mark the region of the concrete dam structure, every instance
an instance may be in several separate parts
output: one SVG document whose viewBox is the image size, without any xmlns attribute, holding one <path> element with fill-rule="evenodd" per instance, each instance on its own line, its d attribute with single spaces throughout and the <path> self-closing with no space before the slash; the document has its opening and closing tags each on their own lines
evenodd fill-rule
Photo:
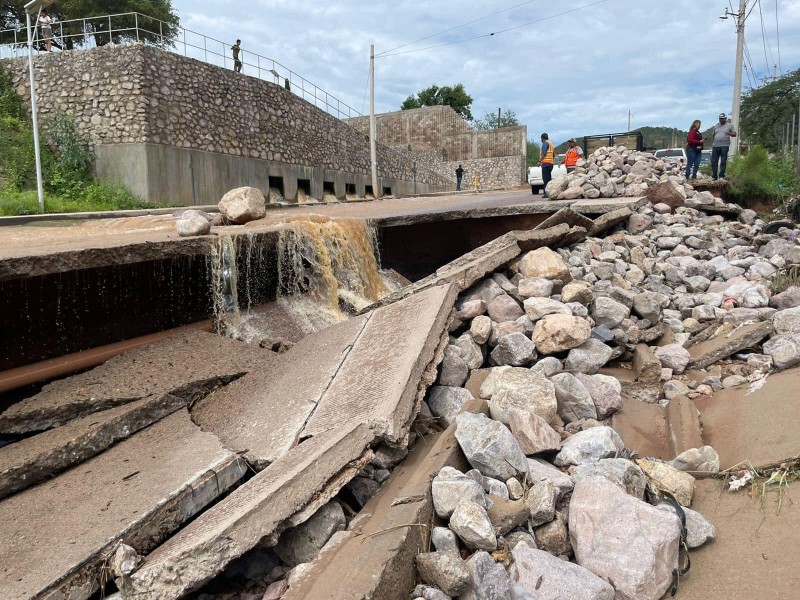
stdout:
<svg viewBox="0 0 800 600">
<path fill-rule="evenodd" d="M 445 191 L 453 188 L 454 179 L 415 163 L 416 159 L 406 150 L 378 143 L 378 190 L 372 190 L 368 137 L 361 131 L 319 109 L 279 85 L 159 49 L 139 44 L 43 55 L 35 58 L 37 92 L 40 117 L 46 129 L 47 118 L 63 112 L 74 117 L 78 131 L 87 137 L 96 157 L 96 173 L 101 179 L 122 184 L 141 197 L 154 202 L 178 205 L 213 205 L 230 189 L 242 186 L 258 187 L 275 202 L 329 201 Z M 26 59 L 0 60 L 0 67 L 8 71 L 19 96 L 30 99 L 28 68 Z"/>
</svg>

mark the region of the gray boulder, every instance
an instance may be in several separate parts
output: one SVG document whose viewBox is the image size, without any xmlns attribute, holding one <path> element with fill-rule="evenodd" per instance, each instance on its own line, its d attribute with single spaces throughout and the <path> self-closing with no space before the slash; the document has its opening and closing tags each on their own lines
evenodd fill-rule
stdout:
<svg viewBox="0 0 800 600">
<path fill-rule="evenodd" d="M 459 503 L 467 500 L 481 505 L 485 504 L 484 490 L 478 482 L 457 470 L 445 465 L 434 478 L 432 482 L 432 498 L 435 511 L 440 518 L 449 518 Z"/>
<path fill-rule="evenodd" d="M 477 344 L 485 344 L 490 338 L 492 331 L 492 322 L 490 318 L 483 315 L 478 315 L 471 321 L 469 333 Z"/>
<path fill-rule="evenodd" d="M 772 358 L 775 369 L 780 370 L 786 369 L 800 364 L 800 335 L 778 335 L 771 338 L 763 344 L 763 353 Z"/>
<path fill-rule="evenodd" d="M 520 474 L 527 475 L 529 471 L 526 457 L 508 428 L 501 423 L 492 420 L 481 414 L 474 414 L 462 413 L 456 417 L 457 427 L 455 436 L 469 463 L 483 474 L 504 481 Z"/>
<path fill-rule="evenodd" d="M 616 458 L 624 448 L 624 444 L 619 436 L 612 428 L 604 426 L 590 428 L 574 434 L 562 442 L 562 447 L 554 461 L 556 466 L 564 467 L 572 465 L 578 465 L 599 460 L 603 458 Z"/>
<path fill-rule="evenodd" d="M 452 552 L 458 554 L 459 552 L 457 537 L 453 531 L 446 527 L 433 527 L 431 534 L 431 542 L 436 551 L 443 552 Z"/>
<path fill-rule="evenodd" d="M 484 507 L 474 502 L 464 501 L 457 506 L 450 519 L 449 526 L 469 549 L 493 551 L 497 549 L 497 541 L 492 524 Z"/>
<path fill-rule="evenodd" d="M 555 387 L 555 392 L 558 404 L 558 414 L 565 423 L 585 419 L 597 419 L 597 412 L 590 393 L 582 383 L 572 373 L 558 373 L 550 378 Z"/>
<path fill-rule="evenodd" d="M 784 291 L 773 296 L 770 301 L 770 306 L 771 306 L 779 310 L 784 310 L 800 306 L 800 287 L 796 286 L 791 286 Z"/>
<path fill-rule="evenodd" d="M 498 563 L 485 551 L 479 550 L 472 555 L 466 562 L 470 574 L 471 584 L 471 589 L 461 596 L 458 600 L 511 600 L 511 582 L 502 564 Z"/>
<path fill-rule="evenodd" d="M 780 335 L 800 333 L 800 306 L 778 311 L 772 317 L 772 321 L 775 332 Z"/>
<path fill-rule="evenodd" d="M 582 373 L 578 373 L 574 376 L 582 383 L 589 393 L 596 409 L 597 415 L 597 419 L 606 419 L 622 408 L 623 403 L 621 383 L 614 377 L 599 374 L 593 375 L 587 375 Z"/>
<path fill-rule="evenodd" d="M 537 321 L 533 332 L 532 339 L 538 351 L 543 354 L 552 354 L 576 348 L 586 343 L 591 338 L 591 327 L 588 321 L 582 318 L 570 315 L 562 314 L 548 315 Z"/>
<path fill-rule="evenodd" d="M 519 542 L 512 551 L 513 563 L 509 570 L 510 578 L 519 584 L 534 600 L 614 600 L 615 596 L 614 588 L 605 581 L 581 566 L 560 559 L 546 552 L 531 547 L 523 542 Z"/>
<path fill-rule="evenodd" d="M 522 333 L 513 333 L 503 337 L 499 340 L 497 345 L 491 353 L 492 362 L 496 365 L 504 366 L 504 365 L 517 367 L 530 365 L 536 360 L 537 356 L 536 347 L 532 341 Z"/>
<path fill-rule="evenodd" d="M 609 458 L 578 465 L 572 473 L 572 479 L 575 484 L 588 477 L 595 476 L 603 477 L 623 488 L 627 493 L 641 500 L 644 499 L 644 495 L 647 479 L 643 471 L 633 462 L 627 459 L 615 458 Z"/>
<path fill-rule="evenodd" d="M 432 414 L 439 418 L 439 422 L 446 426 L 450 426 L 455 420 L 456 416 L 461 410 L 465 403 L 474 399 L 472 395 L 466 388 L 447 386 L 437 386 L 430 387 L 428 401 L 428 405 Z"/>
<path fill-rule="evenodd" d="M 470 575 L 465 562 L 458 555 L 448 552 L 430 552 L 417 555 L 416 560 L 417 569 L 422 580 L 427 583 L 441 590 L 449 596 L 457 596 L 467 591 L 470 586 Z"/>
<path fill-rule="evenodd" d="M 596 339 L 588 339 L 585 343 L 578 347 L 570 350 L 564 365 L 566 370 L 575 373 L 594 374 L 610 360 L 613 354 L 612 348 Z"/>
<path fill-rule="evenodd" d="M 720 469 L 720 459 L 718 454 L 712 446 L 704 446 L 703 447 L 689 449 L 679 454 L 676 458 L 669 462 L 670 465 L 681 471 L 688 472 L 698 472 L 717 473 Z"/>
<path fill-rule="evenodd" d="M 662 367 L 672 369 L 673 373 L 678 374 L 683 372 L 691 360 L 691 356 L 688 351 L 680 344 L 675 343 L 655 348 L 653 352 L 662 364 Z"/>
<path fill-rule="evenodd" d="M 596 325 L 604 325 L 611 329 L 618 327 L 631 313 L 627 306 L 609 297 L 600 296 L 595 299 L 592 308 L 592 312 Z"/>
<path fill-rule="evenodd" d="M 470 370 L 479 368 L 483 365 L 484 359 L 484 355 L 481 347 L 472 337 L 469 333 L 465 333 L 454 341 L 453 345 L 459 348 L 463 359 Z"/>
<path fill-rule="evenodd" d="M 176 222 L 176 228 L 179 236 L 184 237 L 196 236 L 201 235 L 205 235 L 209 233 L 211 228 L 211 224 L 202 212 L 190 209 L 183 212 Z"/>
<path fill-rule="evenodd" d="M 572 315 L 571 309 L 561 302 L 548 298 L 532 297 L 524 301 L 524 305 L 525 313 L 532 322 L 536 322 L 545 316 L 553 314 Z"/>
<path fill-rule="evenodd" d="M 509 411 L 514 408 L 532 411 L 549 423 L 556 416 L 557 404 L 554 385 L 543 374 L 523 368 L 505 366 L 493 369 L 482 385 L 480 392 L 482 397 L 489 399 L 490 412 L 493 418 L 505 424 L 509 423 Z"/>
<path fill-rule="evenodd" d="M 527 455 L 531 455 L 546 452 L 558 451 L 561 446 L 561 437 L 545 420 L 535 413 L 527 410 L 511 409 L 509 420 L 509 426 L 522 451 Z"/>
<path fill-rule="evenodd" d="M 444 351 L 444 356 L 440 368 L 440 374 L 438 379 L 438 383 L 444 386 L 461 387 L 467 380 L 469 373 L 469 367 L 462 356 L 462 351 L 457 347 L 449 344 Z"/>
<path fill-rule="evenodd" d="M 492 299 L 487 308 L 488 313 L 491 319 L 495 322 L 513 321 L 526 313 L 513 298 L 504 293 Z"/>
<path fill-rule="evenodd" d="M 261 190 L 251 187 L 241 187 L 232 190 L 225 194 L 218 204 L 219 211 L 227 220 L 237 224 L 242 224 L 265 217 L 266 213 L 266 200 Z"/>
</svg>

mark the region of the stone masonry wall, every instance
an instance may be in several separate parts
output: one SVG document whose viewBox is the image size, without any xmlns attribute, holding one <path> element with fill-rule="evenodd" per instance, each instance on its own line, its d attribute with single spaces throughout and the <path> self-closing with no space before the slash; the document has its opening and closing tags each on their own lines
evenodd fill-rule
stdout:
<svg viewBox="0 0 800 600">
<path fill-rule="evenodd" d="M 464 179 L 462 183 L 462 189 L 471 189 L 473 185 L 473 176 L 477 173 L 480 179 L 479 185 L 481 189 L 499 188 L 510 188 L 520 185 L 526 174 L 526 156 L 513 156 L 497 157 L 451 161 L 446 160 L 444 150 L 426 150 L 410 152 L 418 168 L 422 167 L 434 171 L 449 182 L 451 189 L 455 189 L 455 170 L 460 164 L 464 170 Z"/>
<path fill-rule="evenodd" d="M 418 162 L 453 179 L 452 170 L 447 162 L 469 162 L 481 159 L 501 159 L 496 161 L 482 163 L 481 171 L 486 172 L 496 165 L 500 170 L 497 174 L 487 175 L 487 181 L 509 183 L 503 187 L 518 185 L 526 180 L 524 166 L 518 172 L 519 157 L 526 154 L 527 128 L 522 126 L 489 131 L 473 131 L 467 122 L 449 106 L 436 106 L 381 114 L 376 117 L 377 138 L 379 142 L 391 146 L 406 148 L 412 151 Z M 357 117 L 345 121 L 357 129 L 368 135 L 369 117 Z"/>
<path fill-rule="evenodd" d="M 369 143 L 365 135 L 278 85 L 175 54 L 137 44 L 49 54 L 36 57 L 37 89 L 42 120 L 59 111 L 74 115 L 79 131 L 87 136 L 92 144 L 151 143 L 268 160 L 366 175 L 370 172 Z M 409 181 L 413 178 L 412 163 L 407 153 L 379 144 L 378 155 L 378 176 Z M 0 67 L 9 70 L 18 93 L 26 100 L 30 97 L 26 59 L 0 60 Z M 417 167 L 417 182 L 441 185 L 445 183 L 437 174 Z"/>
</svg>

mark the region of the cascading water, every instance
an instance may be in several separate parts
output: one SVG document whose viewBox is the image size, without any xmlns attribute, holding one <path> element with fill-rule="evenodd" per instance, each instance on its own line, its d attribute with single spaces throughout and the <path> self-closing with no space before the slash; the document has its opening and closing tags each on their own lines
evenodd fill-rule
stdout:
<svg viewBox="0 0 800 600">
<path fill-rule="evenodd" d="M 361 220 L 303 220 L 283 224 L 278 234 L 277 253 L 277 300 L 266 305 L 257 305 L 259 294 L 255 291 L 263 282 L 267 251 L 273 256 L 270 246 L 256 241 L 257 234 L 247 233 L 235 236 L 219 236 L 210 256 L 212 274 L 215 321 L 220 332 L 249 342 L 286 337 L 300 337 L 346 319 L 353 310 L 357 310 L 379 299 L 388 292 L 380 273 L 376 231 Z"/>
</svg>

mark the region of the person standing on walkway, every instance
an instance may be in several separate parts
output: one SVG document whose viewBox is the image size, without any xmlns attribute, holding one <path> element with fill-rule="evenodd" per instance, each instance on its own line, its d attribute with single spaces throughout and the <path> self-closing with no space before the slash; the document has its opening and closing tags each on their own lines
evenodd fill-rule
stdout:
<svg viewBox="0 0 800 600">
<path fill-rule="evenodd" d="M 687 135 L 687 146 L 686 150 L 687 158 L 687 163 L 685 171 L 685 175 L 686 179 L 696 179 L 704 144 L 704 140 L 700 132 L 701 120 L 694 120 Z"/>
<path fill-rule="evenodd" d="M 241 74 L 242 68 L 242 63 L 240 59 L 239 59 L 241 47 L 240 48 L 241 40 L 237 39 L 235 44 L 231 47 L 232 55 L 234 62 L 234 71 Z"/>
<path fill-rule="evenodd" d="M 719 123 L 713 128 L 713 142 L 711 162 L 712 172 L 712 179 L 716 180 L 725 178 L 727 159 L 732 138 L 737 136 L 737 132 L 733 125 L 727 122 L 727 118 L 724 112 L 719 115 Z"/>
<path fill-rule="evenodd" d="M 455 171 L 456 177 L 456 191 L 460 191 L 461 189 L 461 185 L 463 177 L 464 169 L 463 169 L 461 164 L 460 163 L 458 167 Z"/>
<path fill-rule="evenodd" d="M 542 144 L 541 146 L 540 163 L 542 174 L 544 193 L 544 197 L 547 198 L 547 184 L 552 180 L 552 172 L 554 167 L 555 151 L 555 147 L 549 139 L 548 133 L 541 133 L 541 140 Z"/>
<path fill-rule="evenodd" d="M 569 146 L 564 158 L 564 164 L 568 174 L 575 171 L 578 160 L 583 158 L 583 150 L 578 146 L 575 137 L 568 140 Z"/>
<path fill-rule="evenodd" d="M 52 40 L 52 20 L 45 10 L 41 10 L 38 20 L 41 30 L 42 36 L 45 42 L 45 47 L 47 52 L 51 52 Z"/>
</svg>

